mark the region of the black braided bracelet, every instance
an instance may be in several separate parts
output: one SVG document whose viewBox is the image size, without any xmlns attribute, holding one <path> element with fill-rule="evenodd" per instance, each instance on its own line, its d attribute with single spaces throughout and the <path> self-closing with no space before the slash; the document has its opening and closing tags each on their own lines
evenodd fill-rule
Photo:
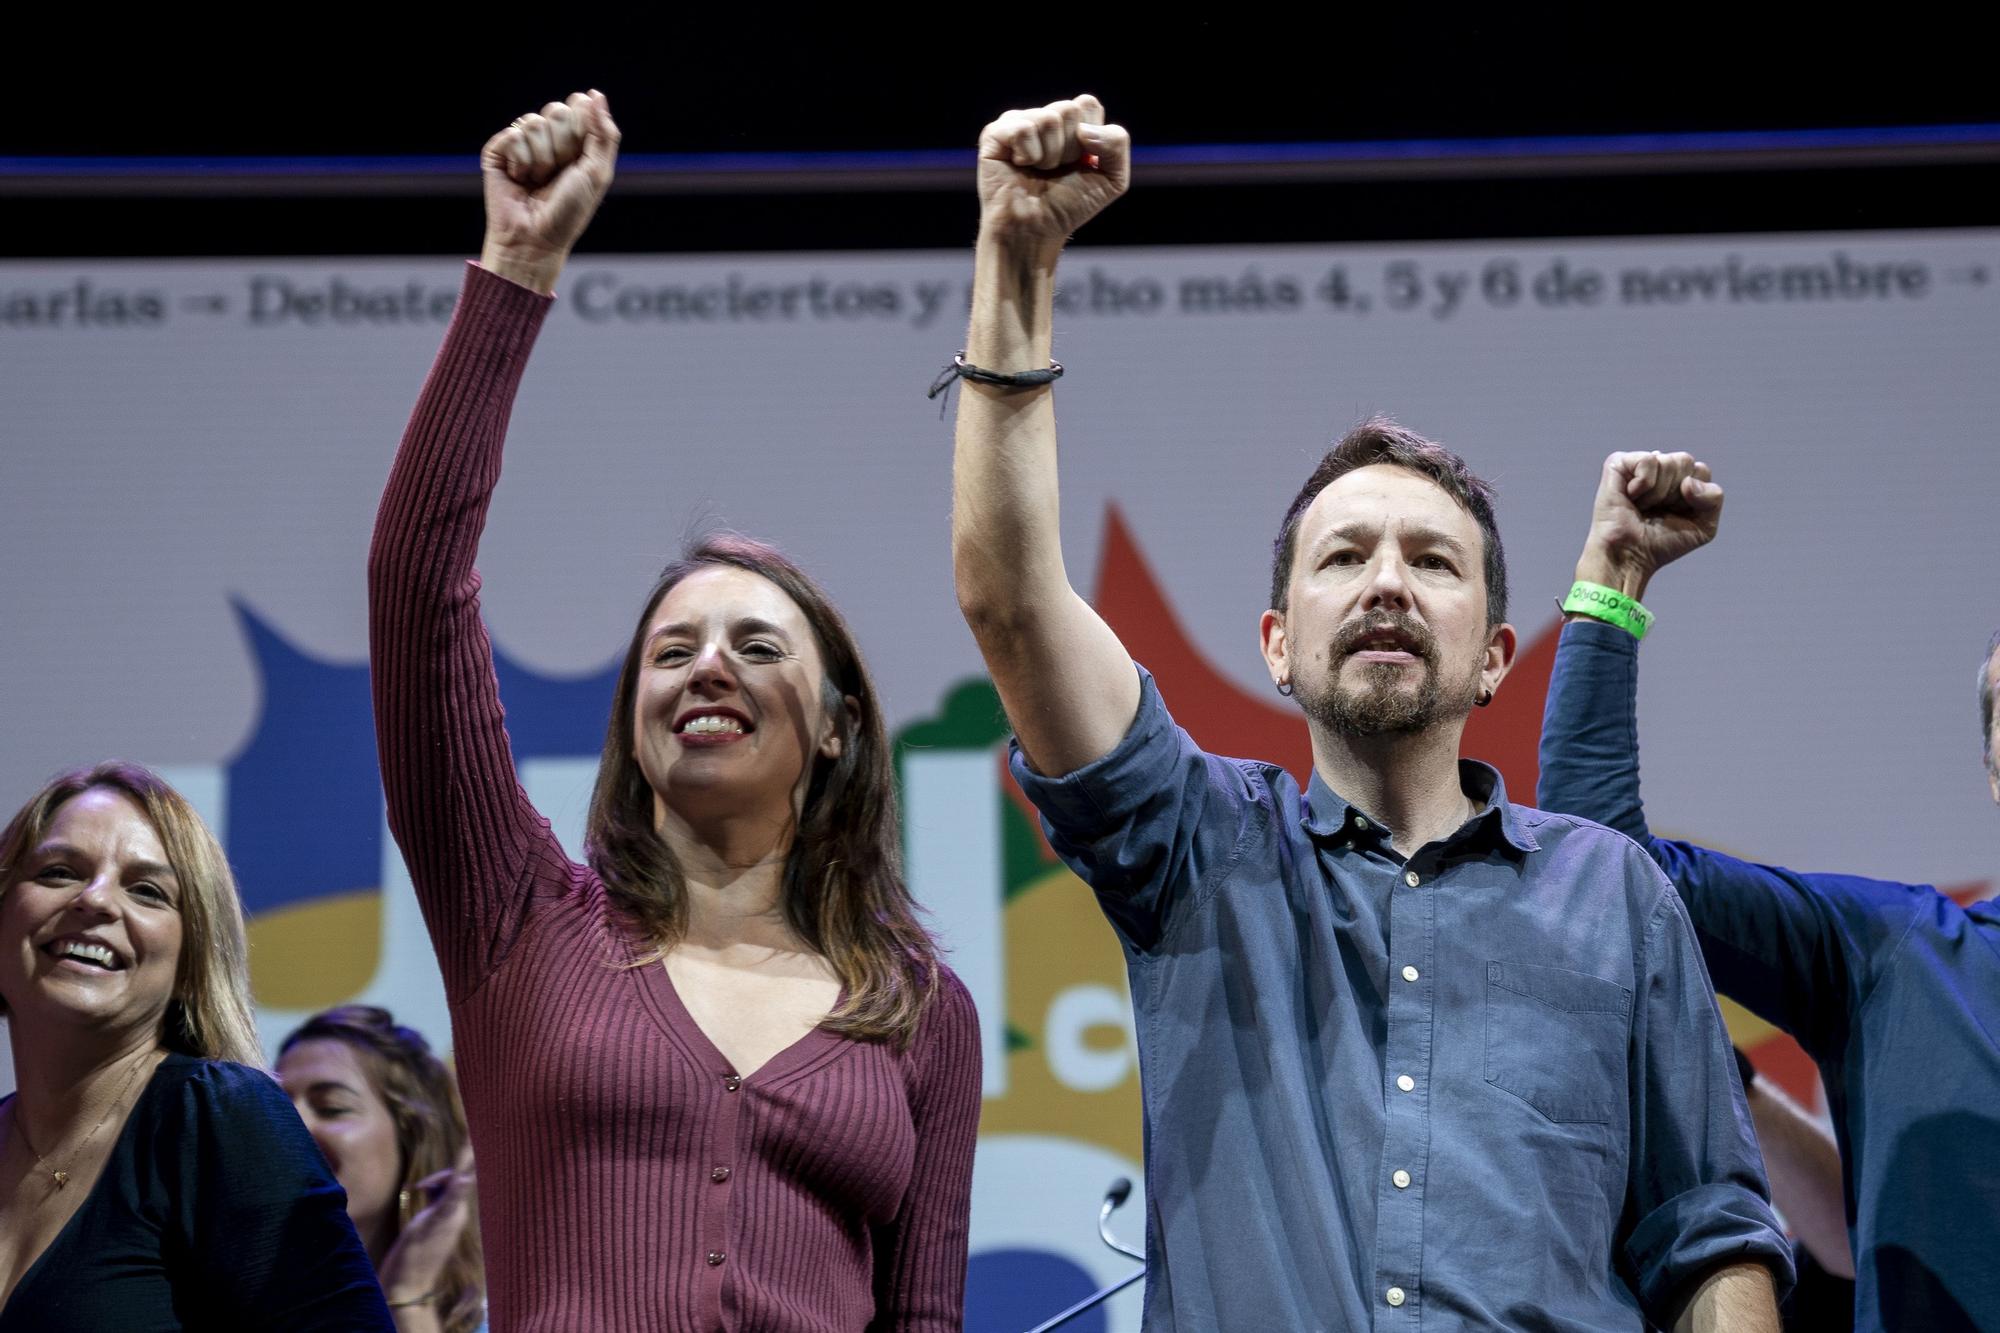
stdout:
<svg viewBox="0 0 2000 1333">
<path fill-rule="evenodd" d="M 1064 375 L 1064 368 L 1059 362 L 1051 361 L 1047 369 L 1025 371 L 1010 374 L 993 371 L 968 363 L 961 350 L 943 369 L 928 390 L 927 398 L 935 398 L 942 393 L 957 379 L 961 378 L 984 384 L 1006 388 L 1029 388 L 1049 384 Z"/>
</svg>

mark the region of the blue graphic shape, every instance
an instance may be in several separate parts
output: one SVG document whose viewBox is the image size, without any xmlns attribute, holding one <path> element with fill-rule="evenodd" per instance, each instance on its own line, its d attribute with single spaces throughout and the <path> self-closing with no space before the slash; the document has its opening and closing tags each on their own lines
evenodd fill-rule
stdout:
<svg viewBox="0 0 2000 1333">
<path fill-rule="evenodd" d="M 366 664 L 340 665 L 314 660 L 290 644 L 241 600 L 231 599 L 261 677 L 262 701 L 257 727 L 241 752 L 227 766 L 228 851 L 248 913 L 378 887 L 381 873 L 381 798 Z"/>
<path fill-rule="evenodd" d="M 256 728 L 242 750 L 226 765 L 228 851 L 248 914 L 379 887 L 383 852 L 382 804 L 367 663 L 324 662 L 301 651 L 241 600 L 231 599 L 261 680 L 261 708 Z M 619 662 L 584 676 L 561 678 L 535 674 L 496 652 L 496 671 L 516 759 L 587 757 L 599 753 Z"/>
<path fill-rule="evenodd" d="M 529 759 L 586 757 L 600 755 L 620 664 L 616 658 L 598 672 L 574 677 L 545 676 L 523 668 L 496 650 L 495 667 L 502 701 L 506 707 L 509 738 L 516 763 Z"/>
<path fill-rule="evenodd" d="M 1021 1249 L 1006 1249 L 978 1252 L 969 1259 L 965 1293 L 965 1333 L 1016 1333 L 1036 1326 L 1097 1290 L 1097 1284 L 1087 1271 L 1067 1257 L 1052 1252 Z M 1102 1305 L 1081 1314 L 1064 1326 L 1065 1333 L 1104 1333 L 1109 1319 Z"/>
</svg>

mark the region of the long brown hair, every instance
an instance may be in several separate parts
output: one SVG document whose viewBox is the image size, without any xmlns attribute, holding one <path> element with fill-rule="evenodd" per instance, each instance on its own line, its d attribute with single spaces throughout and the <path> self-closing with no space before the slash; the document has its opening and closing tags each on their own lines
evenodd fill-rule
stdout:
<svg viewBox="0 0 2000 1333">
<path fill-rule="evenodd" d="M 684 872 L 654 825 L 655 796 L 636 760 L 632 719 L 646 629 L 660 602 L 682 579 L 705 567 L 729 566 L 759 575 L 783 590 L 800 609 L 816 636 L 825 670 L 823 693 L 826 711 L 842 734 L 839 755 L 816 762 L 785 868 L 782 902 L 789 926 L 831 965 L 846 994 L 823 1026 L 842 1035 L 908 1044 L 934 991 L 939 966 L 935 942 L 921 924 L 903 877 L 892 759 L 877 694 L 849 627 L 822 590 L 792 561 L 768 545 L 733 534 L 706 537 L 663 571 L 646 599 L 621 669 L 587 821 L 587 858 L 615 904 L 661 949 L 671 946 L 686 929 L 687 899 Z"/>
<path fill-rule="evenodd" d="M 396 1024 L 388 1010 L 352 1003 L 317 1014 L 285 1038 L 279 1055 L 308 1040 L 338 1040 L 351 1046 L 392 1118 L 400 1155 L 398 1182 L 406 1197 L 415 1194 L 418 1181 L 455 1164 L 469 1136 L 454 1076 L 417 1030 Z M 445 1333 L 472 1333 L 484 1320 L 483 1258 L 475 1201 L 467 1200 L 473 1212 L 437 1283 L 439 1320 Z M 398 1231 L 407 1220 L 407 1210 L 398 1208 Z"/>
<path fill-rule="evenodd" d="M 250 996 L 246 934 L 239 894 L 222 848 L 192 806 L 165 780 L 137 763 L 111 761 L 58 774 L 19 810 L 0 835 L 0 893 L 11 890 L 24 859 L 42 842 L 58 810 L 86 790 L 101 789 L 124 795 L 144 813 L 159 838 L 181 890 L 179 904 L 183 933 L 174 989 L 163 1021 L 162 1044 L 170 1050 L 202 1058 L 229 1060 L 261 1069 L 263 1063 Z"/>
</svg>

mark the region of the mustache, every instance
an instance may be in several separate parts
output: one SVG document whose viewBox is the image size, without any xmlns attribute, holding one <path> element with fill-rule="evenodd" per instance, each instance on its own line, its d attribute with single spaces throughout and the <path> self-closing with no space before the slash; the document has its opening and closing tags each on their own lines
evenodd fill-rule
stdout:
<svg viewBox="0 0 2000 1333">
<path fill-rule="evenodd" d="M 1430 631 L 1421 622 L 1403 613 L 1381 612 L 1370 614 L 1341 628 L 1333 640 L 1332 647 L 1336 659 L 1353 653 L 1366 637 L 1391 630 L 1403 639 L 1412 653 L 1425 661 L 1434 661 L 1436 642 Z"/>
</svg>

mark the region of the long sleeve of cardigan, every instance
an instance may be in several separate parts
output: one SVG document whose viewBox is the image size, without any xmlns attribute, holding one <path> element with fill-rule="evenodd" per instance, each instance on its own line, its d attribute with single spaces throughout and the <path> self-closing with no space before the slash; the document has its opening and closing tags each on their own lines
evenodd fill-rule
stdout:
<svg viewBox="0 0 2000 1333">
<path fill-rule="evenodd" d="M 537 898 L 570 883 L 573 867 L 517 782 L 494 670 L 492 647 L 480 617 L 475 553 L 501 466 L 502 446 L 513 401 L 550 300 L 469 264 L 460 302 L 401 442 L 379 509 L 369 557 L 370 663 L 379 757 L 390 827 L 405 857 L 451 997 L 462 1000 L 502 961 Z"/>
</svg>

